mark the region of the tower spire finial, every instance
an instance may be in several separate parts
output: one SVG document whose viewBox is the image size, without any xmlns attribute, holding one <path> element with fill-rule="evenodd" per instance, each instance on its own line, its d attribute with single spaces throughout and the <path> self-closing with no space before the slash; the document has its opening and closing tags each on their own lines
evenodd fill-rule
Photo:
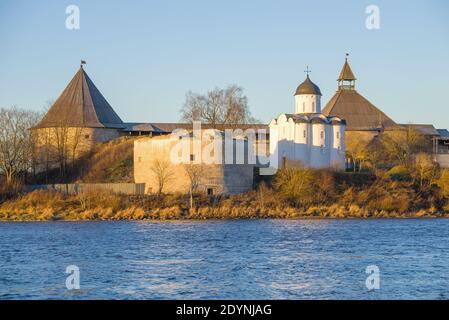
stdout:
<svg viewBox="0 0 449 320">
<path fill-rule="evenodd" d="M 346 53 L 345 56 L 345 61 L 347 61 L 349 56 L 349 53 Z"/>
<path fill-rule="evenodd" d="M 81 60 L 80 64 L 80 68 L 83 68 L 83 65 L 87 63 L 86 62 L 85 60 Z"/>
</svg>

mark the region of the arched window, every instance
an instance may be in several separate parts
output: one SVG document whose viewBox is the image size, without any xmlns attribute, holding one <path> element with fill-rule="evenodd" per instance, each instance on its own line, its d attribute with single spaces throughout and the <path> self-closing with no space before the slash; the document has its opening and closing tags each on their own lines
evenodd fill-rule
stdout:
<svg viewBox="0 0 449 320">
<path fill-rule="evenodd" d="M 305 112 L 305 102 L 303 102 L 303 112 Z"/>
<path fill-rule="evenodd" d="M 338 132 L 336 132 L 336 138 L 339 139 L 340 137 L 340 133 Z"/>
<path fill-rule="evenodd" d="M 306 130 L 303 130 L 303 138 L 306 138 Z"/>
<path fill-rule="evenodd" d="M 324 137 L 324 131 L 321 131 L 320 134 L 321 139 L 325 138 Z"/>
<path fill-rule="evenodd" d="M 312 102 L 312 109 L 314 113 L 315 111 L 315 102 Z"/>
</svg>

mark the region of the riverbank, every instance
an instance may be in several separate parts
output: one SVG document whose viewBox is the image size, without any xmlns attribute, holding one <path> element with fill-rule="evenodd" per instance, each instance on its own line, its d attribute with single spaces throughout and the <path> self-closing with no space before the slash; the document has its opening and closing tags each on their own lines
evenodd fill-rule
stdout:
<svg viewBox="0 0 449 320">
<path fill-rule="evenodd" d="M 72 195 L 66 195 L 60 192 L 39 190 L 18 197 L 0 204 L 0 221 L 48 221 L 121 220 L 174 220 L 235 219 L 291 219 L 314 218 L 412 218 L 449 217 L 449 213 L 431 209 L 414 211 L 400 212 L 393 210 L 381 210 L 362 207 L 356 204 L 345 205 L 338 203 L 327 205 L 313 205 L 306 208 L 292 206 L 286 202 L 279 199 L 273 199 L 274 195 L 260 191 L 228 197 L 210 197 L 198 196 L 194 197 L 194 206 L 190 209 L 190 199 L 187 195 L 135 196 L 118 195 L 99 191 L 98 192 Z"/>
</svg>

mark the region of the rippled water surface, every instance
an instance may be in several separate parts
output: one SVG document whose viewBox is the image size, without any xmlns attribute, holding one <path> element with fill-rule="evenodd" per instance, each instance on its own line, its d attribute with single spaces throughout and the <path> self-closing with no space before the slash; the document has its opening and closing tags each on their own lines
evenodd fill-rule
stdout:
<svg viewBox="0 0 449 320">
<path fill-rule="evenodd" d="M 249 299 L 449 299 L 449 220 L 421 220 L 312 220 L 290 221 L 278 220 L 183 222 L 80 222 L 20 223 L 0 223 L 0 299 Z M 365 285 L 366 275 L 365 270 L 368 265 L 378 265 L 381 275 L 380 290 L 368 291 Z M 65 285 L 66 277 L 65 270 L 68 265 L 77 265 L 80 270 L 81 290 L 69 291 Z"/>
</svg>

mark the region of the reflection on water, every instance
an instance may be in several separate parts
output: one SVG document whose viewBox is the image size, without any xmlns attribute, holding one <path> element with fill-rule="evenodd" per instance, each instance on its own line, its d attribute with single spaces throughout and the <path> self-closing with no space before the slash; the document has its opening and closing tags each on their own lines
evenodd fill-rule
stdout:
<svg viewBox="0 0 449 320">
<path fill-rule="evenodd" d="M 449 299 L 449 220 L 430 220 L 301 220 L 297 221 L 275 220 L 176 222 L 63 222 L 41 223 L 0 223 L 0 299 L 58 299 L 171 299 L 381 299 Z M 65 267 L 73 264 L 80 268 L 81 291 L 68 291 L 65 286 Z M 381 272 L 381 289 L 369 292 L 365 286 L 367 265 L 378 265 Z"/>
</svg>

